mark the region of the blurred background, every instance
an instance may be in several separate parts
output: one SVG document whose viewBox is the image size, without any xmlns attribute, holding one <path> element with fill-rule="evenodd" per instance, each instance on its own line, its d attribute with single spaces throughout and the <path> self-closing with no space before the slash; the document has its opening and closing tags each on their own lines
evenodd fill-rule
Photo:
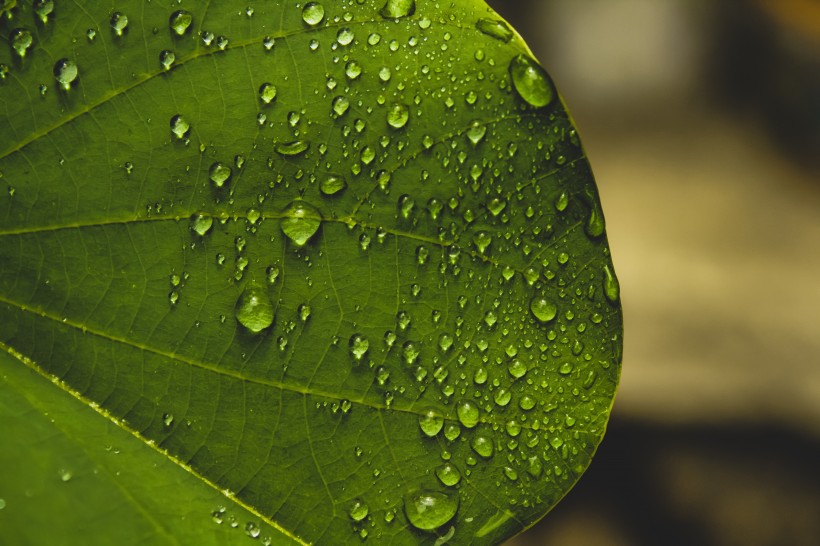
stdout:
<svg viewBox="0 0 820 546">
<path fill-rule="evenodd" d="M 625 322 L 624 373 L 608 433 L 588 473 L 560 505 L 536 527 L 506 545 L 615 546 L 673 545 L 820 546 L 820 155 L 820 0 L 488 0 L 523 36 L 555 80 L 576 122 L 600 189 L 615 266 L 621 282 Z"/>
</svg>

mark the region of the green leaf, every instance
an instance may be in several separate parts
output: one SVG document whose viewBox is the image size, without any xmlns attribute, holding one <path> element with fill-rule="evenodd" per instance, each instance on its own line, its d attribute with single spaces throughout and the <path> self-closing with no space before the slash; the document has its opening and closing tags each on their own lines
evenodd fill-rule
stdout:
<svg viewBox="0 0 820 546">
<path fill-rule="evenodd" d="M 0 199 L 0 533 L 16 543 L 43 543 L 58 535 L 70 544 L 234 544 L 244 535 L 272 544 L 495 544 L 533 524 L 558 502 L 583 473 L 603 436 L 621 368 L 622 316 L 597 190 L 573 125 L 552 82 L 517 35 L 481 1 L 326 0 L 303 4 L 272 2 L 117 2 L 116 13 L 99 3 L 39 2 L 2 6 L 0 29 L 8 47 L 0 48 L 0 179 L 6 191 Z"/>
</svg>

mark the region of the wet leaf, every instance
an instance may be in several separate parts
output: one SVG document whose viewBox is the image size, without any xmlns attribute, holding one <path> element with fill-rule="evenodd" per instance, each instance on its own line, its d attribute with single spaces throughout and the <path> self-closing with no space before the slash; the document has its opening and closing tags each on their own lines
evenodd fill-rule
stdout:
<svg viewBox="0 0 820 546">
<path fill-rule="evenodd" d="M 608 252 L 603 215 L 589 164 L 553 83 L 507 24 L 478 0 L 456 0 L 446 8 L 421 0 L 324 1 L 301 4 L 187 2 L 182 6 L 124 1 L 113 12 L 103 5 L 40 1 L 3 7 L 0 30 L 9 47 L 0 48 L 0 183 L 0 466 L 0 535 L 16 543 L 48 543 L 56 535 L 78 544 L 236 544 L 244 538 L 270 544 L 495 544 L 533 524 L 561 499 L 583 473 L 603 435 L 620 371 L 622 325 L 619 288 Z"/>
</svg>

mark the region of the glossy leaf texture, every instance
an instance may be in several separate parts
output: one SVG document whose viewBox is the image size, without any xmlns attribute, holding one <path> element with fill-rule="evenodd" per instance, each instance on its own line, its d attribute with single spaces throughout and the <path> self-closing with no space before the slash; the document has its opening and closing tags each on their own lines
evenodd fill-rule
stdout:
<svg viewBox="0 0 820 546">
<path fill-rule="evenodd" d="M 549 77 L 506 23 L 477 0 L 322 0 L 318 2 L 144 2 L 86 3 L 42 0 L 4 4 L 0 26 L 0 179 L 0 434 L 0 534 L 17 543 L 45 543 L 51 531 L 79 544 L 222 544 L 254 539 L 267 544 L 496 544 L 531 525 L 551 509 L 583 474 L 604 434 L 620 371 L 623 319 L 597 190 L 576 131 Z"/>
</svg>

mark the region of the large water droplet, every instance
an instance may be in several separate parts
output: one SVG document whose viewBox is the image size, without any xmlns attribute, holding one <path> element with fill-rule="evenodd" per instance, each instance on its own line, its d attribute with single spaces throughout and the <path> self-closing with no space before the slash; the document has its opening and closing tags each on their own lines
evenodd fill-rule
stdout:
<svg viewBox="0 0 820 546">
<path fill-rule="evenodd" d="M 557 313 L 557 308 L 555 304 L 543 297 L 537 296 L 531 300 L 530 306 L 530 310 L 537 320 L 543 323 L 546 323 L 554 319 Z"/>
<path fill-rule="evenodd" d="M 369 340 L 361 334 L 355 333 L 350 338 L 348 343 L 351 354 L 356 361 L 361 361 L 369 349 Z"/>
<path fill-rule="evenodd" d="M 603 267 L 604 277 L 603 286 L 605 295 L 610 302 L 615 303 L 617 302 L 620 296 L 620 289 L 619 282 L 611 267 L 608 264 Z"/>
<path fill-rule="evenodd" d="M 481 122 L 475 119 L 470 125 L 466 133 L 471 143 L 475 146 L 477 146 L 485 136 L 487 130 L 485 125 Z"/>
<path fill-rule="evenodd" d="M 261 85 L 259 89 L 259 96 L 263 103 L 268 104 L 272 103 L 276 98 L 277 92 L 277 88 L 273 84 L 265 82 Z"/>
<path fill-rule="evenodd" d="M 347 188 L 347 184 L 345 178 L 339 175 L 330 174 L 320 182 L 320 189 L 321 193 L 327 196 L 331 196 L 343 191 Z"/>
<path fill-rule="evenodd" d="M 355 499 L 351 505 L 349 512 L 350 518 L 355 522 L 359 522 L 363 520 L 369 513 L 369 509 L 367 505 L 360 499 Z"/>
<path fill-rule="evenodd" d="M 311 26 L 317 25 L 324 19 L 325 11 L 323 5 L 317 2 L 308 2 L 304 7 L 302 11 L 302 18 L 305 23 Z"/>
<path fill-rule="evenodd" d="M 333 99 L 332 104 L 332 108 L 335 115 L 340 117 L 346 113 L 350 106 L 350 102 L 348 98 L 344 96 L 338 96 Z"/>
<path fill-rule="evenodd" d="M 277 142 L 274 147 L 276 152 L 282 155 L 293 156 L 301 154 L 308 150 L 310 146 L 310 142 L 300 140 L 289 142 Z"/>
<path fill-rule="evenodd" d="M 186 136 L 190 129 L 190 125 L 186 119 L 181 115 L 177 114 L 170 119 L 170 125 L 171 131 L 178 139 L 182 139 Z"/>
<path fill-rule="evenodd" d="M 390 126 L 397 129 L 404 127 L 407 123 L 409 119 L 409 109 L 406 105 L 399 103 L 395 103 L 388 108 L 387 117 L 387 121 Z"/>
<path fill-rule="evenodd" d="M 11 31 L 10 39 L 12 47 L 17 54 L 21 57 L 25 57 L 27 51 L 31 46 L 33 42 L 33 38 L 31 32 L 24 28 L 18 28 Z"/>
<path fill-rule="evenodd" d="M 473 438 L 471 445 L 473 449 L 477 454 L 486 459 L 492 457 L 494 450 L 494 446 L 492 440 L 486 436 L 478 435 Z"/>
<path fill-rule="evenodd" d="M 128 17 L 120 12 L 114 12 L 110 19 L 110 23 L 111 27 L 117 36 L 122 36 L 126 30 L 128 25 Z"/>
<path fill-rule="evenodd" d="M 231 167 L 220 162 L 214 162 L 209 169 L 209 177 L 216 187 L 221 188 L 230 178 L 232 174 L 232 170 Z"/>
<path fill-rule="evenodd" d="M 274 318 L 274 309 L 266 291 L 263 287 L 252 285 L 248 285 L 239 297 L 235 310 L 235 315 L 238 322 L 248 330 L 255 334 L 264 330 L 272 325 Z"/>
<path fill-rule="evenodd" d="M 163 50 L 160 52 L 159 59 L 160 63 L 164 70 L 169 70 L 175 61 L 175 52 L 168 50 Z"/>
<path fill-rule="evenodd" d="M 280 224 L 281 229 L 286 236 L 298 246 L 304 246 L 307 242 L 318 230 L 321 224 L 322 218 L 321 214 L 317 208 L 305 201 L 298 199 L 292 202 L 282 211 L 283 217 Z"/>
<path fill-rule="evenodd" d="M 205 236 L 210 230 L 213 224 L 213 219 L 209 214 L 200 213 L 192 216 L 190 220 L 190 229 L 201 236 Z"/>
<path fill-rule="evenodd" d="M 548 105 L 552 100 L 554 96 L 553 86 L 547 74 L 542 67 L 531 58 L 523 54 L 519 54 L 512 59 L 509 69 L 513 84 L 520 97 L 534 107 L 539 108 Z"/>
<path fill-rule="evenodd" d="M 56 80 L 60 85 L 63 90 L 69 90 L 72 84 L 76 79 L 78 75 L 78 68 L 75 62 L 64 58 L 56 62 L 53 68 L 53 73 Z"/>
<path fill-rule="evenodd" d="M 444 418 L 434 410 L 431 409 L 426 411 L 421 415 L 419 417 L 419 424 L 422 431 L 429 437 L 435 437 L 440 432 L 443 427 L 444 422 Z"/>
<path fill-rule="evenodd" d="M 476 26 L 481 32 L 494 38 L 508 43 L 513 37 L 513 33 L 509 26 L 504 21 L 487 18 L 482 18 L 477 21 Z"/>
<path fill-rule="evenodd" d="M 410 523 L 417 529 L 432 531 L 449 522 L 455 515 L 458 509 L 459 499 L 457 495 L 451 495 L 441 492 L 422 490 L 405 496 L 405 513 Z"/>
<path fill-rule="evenodd" d="M 479 422 L 480 414 L 478 406 L 474 402 L 467 400 L 460 401 L 457 406 L 457 415 L 460 422 L 467 428 L 474 428 Z"/>
<path fill-rule="evenodd" d="M 53 12 L 54 8 L 54 4 L 53 0 L 35 0 L 33 4 L 34 11 L 43 24 L 47 24 L 49 15 Z"/>
<path fill-rule="evenodd" d="M 176 35 L 181 36 L 185 34 L 189 29 L 193 21 L 193 17 L 192 13 L 186 10 L 178 10 L 173 12 L 169 19 L 169 26 Z"/>
<path fill-rule="evenodd" d="M 436 469 L 436 475 L 443 485 L 450 487 L 457 485 L 460 481 L 461 477 L 461 473 L 456 466 L 450 463 L 446 463 Z"/>
<path fill-rule="evenodd" d="M 384 6 L 380 11 L 381 15 L 386 18 L 398 18 L 412 15 L 415 11 L 415 0 L 388 0 Z"/>
</svg>

